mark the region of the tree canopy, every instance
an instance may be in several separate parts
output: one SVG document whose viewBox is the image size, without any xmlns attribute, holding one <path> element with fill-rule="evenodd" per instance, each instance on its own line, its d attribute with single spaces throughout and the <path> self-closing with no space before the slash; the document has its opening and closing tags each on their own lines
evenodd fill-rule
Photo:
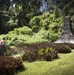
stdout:
<svg viewBox="0 0 74 75">
<path fill-rule="evenodd" d="M 40 15 L 46 11 L 49 11 L 51 13 L 55 11 L 55 13 L 56 17 L 61 16 L 57 14 L 71 15 L 71 17 L 74 13 L 74 9 L 73 11 L 74 7 L 73 3 L 74 5 L 74 0 L 0 0 L 0 34 L 8 33 L 8 31 L 13 30 L 15 28 L 19 27 L 28 26 L 29 28 L 29 21 L 35 16 L 36 16 Z M 44 8 L 42 10 L 44 11 L 40 11 L 41 8 Z"/>
</svg>

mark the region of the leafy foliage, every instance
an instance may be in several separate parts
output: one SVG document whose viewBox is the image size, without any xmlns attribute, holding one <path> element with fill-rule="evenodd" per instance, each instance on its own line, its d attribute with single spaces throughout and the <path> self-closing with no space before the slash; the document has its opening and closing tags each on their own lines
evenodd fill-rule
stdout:
<svg viewBox="0 0 74 75">
<path fill-rule="evenodd" d="M 39 25 L 40 19 L 37 15 L 37 17 L 35 17 L 31 20 L 29 24 L 33 31 L 34 32 L 38 32 L 39 31 L 40 23 Z"/>
<path fill-rule="evenodd" d="M 15 34 L 20 35 L 18 34 L 22 35 L 26 35 L 24 34 L 31 35 L 32 35 L 32 31 L 29 27 L 25 26 L 21 28 L 15 28 L 14 31 L 9 32 L 9 34 Z"/>
<path fill-rule="evenodd" d="M 54 15 L 52 14 L 47 13 L 49 12 L 45 12 L 43 15 L 34 17 L 35 18 L 32 18 L 29 24 L 30 26 L 30 28 L 26 26 L 25 26 L 21 28 L 15 28 L 14 31 L 9 32 L 6 36 L 7 40 L 7 44 L 12 45 L 20 43 L 34 43 L 39 42 L 50 41 L 50 42 L 54 41 L 59 37 L 61 30 L 61 28 L 60 28 L 62 24 L 62 18 L 60 18 L 58 17 L 55 21 Z"/>
<path fill-rule="evenodd" d="M 27 38 L 31 37 L 31 36 L 33 33 L 31 29 L 25 26 L 26 27 L 20 28 L 15 28 L 14 31 L 9 32 L 6 36 L 6 41 L 7 45 L 12 45 L 20 43 L 24 43 L 25 41 L 26 39 L 27 41 Z"/>
<path fill-rule="evenodd" d="M 50 14 L 49 12 L 45 12 L 43 15 L 39 16 L 37 16 L 35 17 L 30 20 L 29 24 L 33 31 L 36 29 L 37 29 L 36 33 L 37 32 L 43 27 L 47 30 L 49 30 L 52 25 L 54 26 L 53 27 L 57 26 L 58 31 L 59 29 L 60 24 L 61 26 L 62 21 L 63 21 L 61 17 L 59 19 L 59 16 L 56 20 L 54 14 Z M 54 24 L 55 25 L 53 25 L 53 24 Z M 32 29 L 32 27 L 33 27 L 33 28 Z"/>
<path fill-rule="evenodd" d="M 42 3 L 42 1 L 40 0 L 37 1 L 33 0 L 24 0 L 26 1 L 22 0 L 21 1 L 19 0 L 14 1 L 16 0 L 10 0 L 4 1 L 6 0 L 0 0 L 0 20 L 1 18 L 0 23 L 1 23 L 0 27 L 1 31 L 0 34 L 8 33 L 8 31 L 10 31 L 17 27 L 21 27 L 27 25 L 27 27 L 30 20 L 33 16 L 39 15 L 40 11 L 39 10 Z"/>
<path fill-rule="evenodd" d="M 40 12 L 41 5 L 43 5 L 42 2 L 43 4 L 43 0 L 37 0 L 39 1 L 33 0 L 24 0 L 26 1 L 22 0 L 21 1 L 19 0 L 14 1 L 16 0 L 10 0 L 4 1 L 6 0 L 1 0 L 0 3 L 0 20 L 1 18 L 0 22 L 1 26 L 0 24 L 0 34 L 8 33 L 8 31 L 10 31 L 17 27 L 21 27 L 26 26 L 31 27 L 34 32 L 38 32 L 43 26 L 45 29 L 49 29 L 49 25 L 50 25 L 54 22 L 58 24 L 59 23 L 54 21 L 59 17 L 68 15 L 73 16 L 74 10 L 73 10 L 74 8 L 73 3 L 74 5 L 74 1 L 73 0 L 69 1 L 71 0 L 59 0 L 61 1 L 57 0 L 52 0 L 54 1 L 50 0 L 45 0 L 47 8 L 47 10 L 45 8 L 45 12 L 48 11 L 50 13 L 45 13 L 41 16 L 40 14 L 44 13 L 42 12 Z M 53 12 L 53 17 L 48 17 L 51 16 L 51 15 Z M 51 9 L 52 13 L 50 11 Z M 38 16 L 39 14 L 40 16 Z"/>
</svg>

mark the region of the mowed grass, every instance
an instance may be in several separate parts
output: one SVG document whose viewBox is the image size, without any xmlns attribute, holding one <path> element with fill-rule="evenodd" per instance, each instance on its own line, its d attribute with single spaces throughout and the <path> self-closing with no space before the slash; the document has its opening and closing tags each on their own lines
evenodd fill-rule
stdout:
<svg viewBox="0 0 74 75">
<path fill-rule="evenodd" d="M 73 49 L 71 53 L 63 54 L 59 54 L 59 59 L 58 59 L 51 61 L 41 61 L 29 62 L 25 62 L 23 63 L 26 68 L 25 70 L 17 73 L 16 75 L 74 75 L 74 51 Z"/>
</svg>

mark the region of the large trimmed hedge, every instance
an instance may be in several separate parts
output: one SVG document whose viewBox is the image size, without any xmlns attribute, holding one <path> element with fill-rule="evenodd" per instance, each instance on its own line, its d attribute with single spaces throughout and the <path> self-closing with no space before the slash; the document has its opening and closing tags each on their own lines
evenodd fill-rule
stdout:
<svg viewBox="0 0 74 75">
<path fill-rule="evenodd" d="M 31 44 L 21 44 L 17 45 L 18 50 L 19 49 L 22 48 L 22 50 L 39 50 L 43 48 L 43 49 L 50 48 L 54 49 L 60 53 L 67 53 L 71 52 L 71 48 L 72 50 L 74 46 L 74 44 L 68 43 L 53 43 L 43 42 L 45 43 L 41 43 L 33 44 L 35 43 Z"/>
<path fill-rule="evenodd" d="M 70 53 L 72 48 L 74 47 L 74 44 L 68 43 L 52 43 L 44 42 L 44 43 L 30 44 L 20 44 L 16 46 L 18 50 L 20 50 L 24 51 L 23 60 L 27 61 L 25 60 L 29 61 L 42 60 L 48 60 L 46 61 L 50 60 L 54 60 L 52 59 L 55 58 L 53 59 L 58 58 L 58 53 Z"/>
</svg>

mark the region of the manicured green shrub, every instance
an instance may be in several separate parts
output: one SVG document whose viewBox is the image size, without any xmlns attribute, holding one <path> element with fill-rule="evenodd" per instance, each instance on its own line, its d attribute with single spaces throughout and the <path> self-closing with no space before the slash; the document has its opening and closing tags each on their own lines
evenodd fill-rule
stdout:
<svg viewBox="0 0 74 75">
<path fill-rule="evenodd" d="M 15 70 L 21 68 L 23 66 L 22 61 L 20 58 L 15 58 L 7 56 L 0 56 L 0 74 L 3 75 L 8 75 L 13 74 Z"/>
</svg>

